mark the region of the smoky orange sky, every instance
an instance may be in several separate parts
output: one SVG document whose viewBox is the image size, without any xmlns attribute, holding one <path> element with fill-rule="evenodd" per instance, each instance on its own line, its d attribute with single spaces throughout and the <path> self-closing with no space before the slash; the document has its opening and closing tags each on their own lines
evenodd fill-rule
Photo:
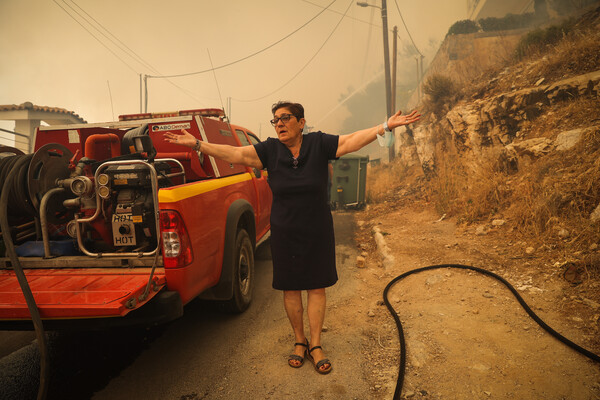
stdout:
<svg viewBox="0 0 600 400">
<path fill-rule="evenodd" d="M 120 114 L 140 112 L 140 75 L 174 75 L 206 70 L 249 57 L 244 60 L 214 71 L 171 79 L 148 78 L 148 112 L 154 112 L 211 107 L 230 107 L 231 122 L 247 127 L 264 138 L 275 135 L 270 124 L 270 105 L 279 100 L 290 100 L 304 103 L 308 125 L 328 133 L 343 134 L 339 129 L 348 112 L 343 105 L 338 107 L 342 94 L 362 87 L 383 71 L 383 46 L 381 13 L 379 8 L 358 6 L 355 0 L 254 0 L 209 1 L 205 0 L 0 0 L 0 55 L 0 104 L 20 104 L 26 101 L 39 105 L 62 107 L 75 112 L 90 123 L 116 120 Z M 467 17 L 467 0 L 387 0 L 389 30 L 397 24 L 400 37 L 399 47 L 410 46 L 411 42 L 398 14 L 398 7 L 416 44 L 426 54 L 425 65 L 432 59 L 432 43 L 440 44 L 451 24 Z M 413 73 L 414 58 L 400 57 L 399 75 Z M 0 126 L 13 130 L 14 123 L 0 122 Z M 381 0 L 370 0 L 370 4 L 381 6 Z"/>
</svg>

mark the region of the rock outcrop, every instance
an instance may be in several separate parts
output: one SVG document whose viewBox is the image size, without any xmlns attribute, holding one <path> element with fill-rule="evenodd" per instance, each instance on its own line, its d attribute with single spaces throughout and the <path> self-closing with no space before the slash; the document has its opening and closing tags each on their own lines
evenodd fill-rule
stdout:
<svg viewBox="0 0 600 400">
<path fill-rule="evenodd" d="M 435 123 L 418 125 L 414 130 L 412 136 L 403 131 L 398 134 L 397 154 L 409 164 L 416 162 L 416 157 L 425 171 L 434 165 L 435 146 L 440 136 L 449 136 L 457 151 L 475 159 L 479 159 L 494 154 L 498 155 L 500 161 L 506 165 L 509 172 L 518 168 L 519 163 L 525 163 L 553 151 L 563 151 L 572 148 L 579 140 L 587 129 L 599 129 L 595 126 L 562 132 L 554 139 L 544 137 L 524 139 L 520 133 L 522 124 L 526 121 L 534 120 L 543 113 L 548 106 L 581 97 L 598 98 L 600 91 L 600 70 L 552 83 L 546 83 L 541 79 L 536 82 L 534 86 L 485 98 L 459 103 L 446 114 L 444 119 Z"/>
</svg>

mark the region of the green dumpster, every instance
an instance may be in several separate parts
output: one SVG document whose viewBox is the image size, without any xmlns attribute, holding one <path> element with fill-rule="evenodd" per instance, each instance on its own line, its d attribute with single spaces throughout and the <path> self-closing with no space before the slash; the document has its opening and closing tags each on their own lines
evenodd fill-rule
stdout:
<svg viewBox="0 0 600 400">
<path fill-rule="evenodd" d="M 350 207 L 361 208 L 365 205 L 366 175 L 369 156 L 345 155 L 339 159 L 332 161 L 333 171 L 332 184 L 330 190 L 330 203 L 332 209 Z"/>
</svg>

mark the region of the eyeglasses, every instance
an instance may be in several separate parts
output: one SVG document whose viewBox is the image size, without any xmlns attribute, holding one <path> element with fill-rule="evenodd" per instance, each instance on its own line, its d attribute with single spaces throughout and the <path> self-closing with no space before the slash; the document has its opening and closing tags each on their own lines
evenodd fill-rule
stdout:
<svg viewBox="0 0 600 400">
<path fill-rule="evenodd" d="M 270 120 L 270 123 L 274 126 L 276 126 L 280 120 L 285 124 L 286 123 L 290 120 L 290 118 L 294 116 L 295 115 L 289 114 L 283 114 L 279 117 L 275 117 L 274 119 Z"/>
<path fill-rule="evenodd" d="M 297 169 L 298 167 L 298 158 L 294 157 L 292 157 L 292 167 L 293 169 Z"/>
</svg>

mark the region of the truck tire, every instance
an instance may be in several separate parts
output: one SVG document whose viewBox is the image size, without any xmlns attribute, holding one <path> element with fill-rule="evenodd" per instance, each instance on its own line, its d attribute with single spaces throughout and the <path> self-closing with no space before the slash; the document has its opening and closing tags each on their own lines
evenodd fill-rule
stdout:
<svg viewBox="0 0 600 400">
<path fill-rule="evenodd" d="M 233 295 L 231 299 L 220 304 L 223 311 L 234 313 L 242 313 L 248 308 L 251 302 L 253 293 L 255 276 L 254 275 L 254 251 L 252 243 L 246 229 L 239 229 L 236 233 L 234 265 L 229 267 L 232 268 L 233 286 Z"/>
</svg>

